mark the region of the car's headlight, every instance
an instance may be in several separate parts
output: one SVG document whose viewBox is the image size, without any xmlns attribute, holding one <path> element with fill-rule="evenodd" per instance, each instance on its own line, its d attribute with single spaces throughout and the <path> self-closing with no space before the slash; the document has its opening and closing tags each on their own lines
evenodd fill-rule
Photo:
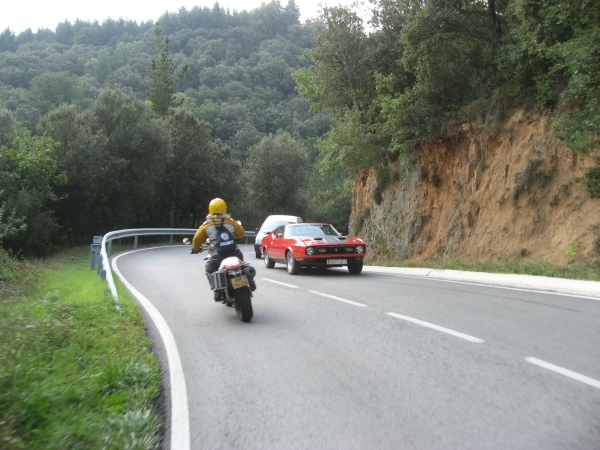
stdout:
<svg viewBox="0 0 600 450">
<path fill-rule="evenodd" d="M 343 250 L 347 253 L 352 253 L 354 250 L 354 248 L 352 247 L 347 247 Z"/>
<path fill-rule="evenodd" d="M 312 247 L 308 247 L 306 250 L 306 254 L 309 255 L 313 255 L 314 253 L 314 248 Z"/>
<path fill-rule="evenodd" d="M 324 248 L 320 248 L 316 251 L 319 253 L 326 253 L 326 249 Z"/>
<path fill-rule="evenodd" d="M 364 246 L 359 245 L 359 246 L 356 247 L 356 253 L 364 253 L 365 249 Z"/>
</svg>

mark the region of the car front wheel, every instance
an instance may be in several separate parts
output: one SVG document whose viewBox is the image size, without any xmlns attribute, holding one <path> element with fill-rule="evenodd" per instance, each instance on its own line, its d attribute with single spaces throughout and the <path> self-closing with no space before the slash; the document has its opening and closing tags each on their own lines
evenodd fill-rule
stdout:
<svg viewBox="0 0 600 450">
<path fill-rule="evenodd" d="M 362 271 L 363 267 L 363 263 L 362 261 L 358 263 L 348 264 L 348 270 L 350 273 L 351 274 L 360 274 Z"/>
<path fill-rule="evenodd" d="M 293 275 L 297 275 L 300 271 L 300 267 L 298 263 L 293 256 L 292 252 L 290 250 L 287 254 L 287 270 L 289 274 Z"/>
<path fill-rule="evenodd" d="M 267 249 L 265 247 L 264 252 L 264 264 L 266 268 L 270 269 L 274 268 L 275 262 L 269 257 Z"/>
</svg>

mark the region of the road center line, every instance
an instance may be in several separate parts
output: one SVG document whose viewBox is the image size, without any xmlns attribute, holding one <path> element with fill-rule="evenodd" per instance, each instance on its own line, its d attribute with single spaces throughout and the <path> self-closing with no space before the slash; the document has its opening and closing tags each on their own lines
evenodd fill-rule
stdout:
<svg viewBox="0 0 600 450">
<path fill-rule="evenodd" d="M 293 285 L 277 281 L 267 278 L 260 278 L 263 280 L 273 283 L 279 284 L 287 287 L 294 288 L 298 288 L 298 286 Z"/>
<path fill-rule="evenodd" d="M 471 342 L 478 343 L 484 343 L 485 341 L 481 339 L 462 333 L 443 327 L 424 321 L 407 316 L 402 315 L 395 313 L 389 312 L 391 313 L 386 313 L 390 316 L 407 321 L 443 332 L 466 340 Z"/>
<path fill-rule="evenodd" d="M 336 300 L 350 304 L 361 307 L 366 307 L 366 305 L 364 304 L 345 299 L 335 296 L 323 293 L 316 291 L 311 290 L 308 292 L 325 297 L 331 298 Z"/>
<path fill-rule="evenodd" d="M 600 388 L 600 381 L 594 379 L 578 373 L 552 364 L 538 359 L 533 357 L 526 357 L 525 360 L 531 363 L 555 372 L 568 377 L 587 384 L 596 388 Z"/>
</svg>

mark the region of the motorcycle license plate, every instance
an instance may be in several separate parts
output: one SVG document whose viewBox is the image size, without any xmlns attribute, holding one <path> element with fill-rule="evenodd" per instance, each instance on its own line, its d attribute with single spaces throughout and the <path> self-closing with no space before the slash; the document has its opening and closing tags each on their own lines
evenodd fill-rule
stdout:
<svg viewBox="0 0 600 450">
<path fill-rule="evenodd" d="M 231 281 L 233 288 L 236 289 L 249 285 L 249 282 L 245 276 L 237 276 L 239 277 L 232 278 Z"/>
<path fill-rule="evenodd" d="M 347 263 L 347 259 L 330 259 L 326 261 L 328 265 L 346 265 Z"/>
</svg>

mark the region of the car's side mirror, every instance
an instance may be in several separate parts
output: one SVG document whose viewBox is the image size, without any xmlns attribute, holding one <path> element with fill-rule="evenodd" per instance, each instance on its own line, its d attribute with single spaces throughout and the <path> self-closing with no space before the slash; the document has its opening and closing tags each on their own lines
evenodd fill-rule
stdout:
<svg viewBox="0 0 600 450">
<path fill-rule="evenodd" d="M 255 228 L 255 233 L 258 234 L 259 230 L 258 228 Z"/>
</svg>

